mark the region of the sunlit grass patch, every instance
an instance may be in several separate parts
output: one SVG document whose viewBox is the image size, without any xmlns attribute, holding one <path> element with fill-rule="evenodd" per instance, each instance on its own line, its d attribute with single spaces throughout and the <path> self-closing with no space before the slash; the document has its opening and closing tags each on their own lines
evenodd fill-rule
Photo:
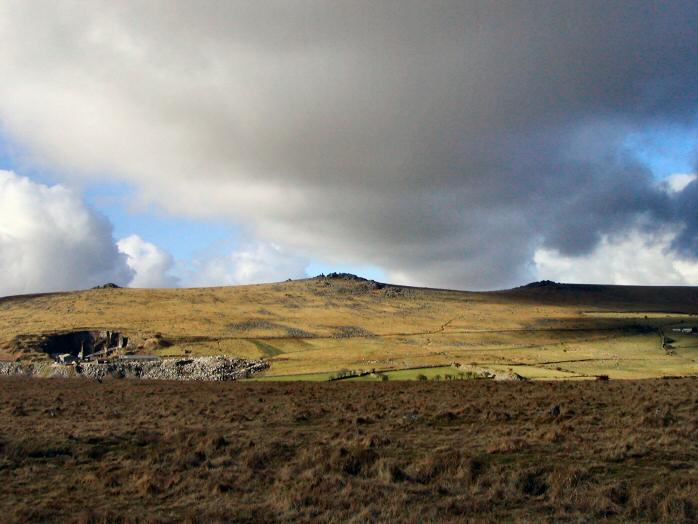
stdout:
<svg viewBox="0 0 698 524">
<path fill-rule="evenodd" d="M 307 374 L 267 376 L 266 375 L 252 378 L 247 380 L 254 381 L 266 381 L 283 382 L 306 381 L 314 382 L 321 381 L 328 381 L 336 375 L 333 373 L 307 373 Z"/>
</svg>

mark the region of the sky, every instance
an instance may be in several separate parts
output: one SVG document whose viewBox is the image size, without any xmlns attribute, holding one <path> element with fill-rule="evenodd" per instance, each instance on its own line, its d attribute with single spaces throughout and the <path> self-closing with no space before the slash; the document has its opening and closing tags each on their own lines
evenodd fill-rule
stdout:
<svg viewBox="0 0 698 524">
<path fill-rule="evenodd" d="M 141 2 L 0 0 L 0 295 L 86 288 L 107 282 L 136 287 L 210 286 L 277 281 L 341 270 L 392 283 L 474 290 L 507 288 L 542 279 L 613 284 L 698 285 L 698 60 L 698 4 L 691 2 L 560 1 L 498 2 L 211 2 L 157 1 Z"/>
</svg>

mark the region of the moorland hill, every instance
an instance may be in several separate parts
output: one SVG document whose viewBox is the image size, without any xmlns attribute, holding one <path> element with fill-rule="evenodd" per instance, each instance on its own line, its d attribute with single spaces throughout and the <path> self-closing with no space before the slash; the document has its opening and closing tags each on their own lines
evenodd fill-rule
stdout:
<svg viewBox="0 0 698 524">
<path fill-rule="evenodd" d="M 191 289 L 135 289 L 108 287 L 81 291 L 0 298 L 0 359 L 48 359 L 35 342 L 43 337 L 82 330 L 111 330 L 129 338 L 131 349 L 137 353 L 165 356 L 228 354 L 248 358 L 264 358 L 272 365 L 265 376 L 280 378 L 326 379 L 342 371 L 363 372 L 365 381 L 377 378 L 367 371 L 385 372 L 389 379 L 456 375 L 462 370 L 485 370 L 529 378 L 576 379 L 607 375 L 613 378 L 635 378 L 698 374 L 698 336 L 674 333 L 673 329 L 698 324 L 698 288 L 582 285 L 539 282 L 508 291 L 474 292 L 409 287 L 384 284 L 343 273 L 271 284 Z"/>
</svg>

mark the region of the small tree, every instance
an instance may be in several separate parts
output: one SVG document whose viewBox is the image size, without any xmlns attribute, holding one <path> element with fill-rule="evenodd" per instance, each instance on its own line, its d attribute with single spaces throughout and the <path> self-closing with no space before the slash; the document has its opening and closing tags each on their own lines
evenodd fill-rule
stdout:
<svg viewBox="0 0 698 524">
<path fill-rule="evenodd" d="M 423 374 L 418 374 L 417 376 L 417 380 L 421 381 L 425 381 L 427 380 L 427 376 Z"/>
</svg>

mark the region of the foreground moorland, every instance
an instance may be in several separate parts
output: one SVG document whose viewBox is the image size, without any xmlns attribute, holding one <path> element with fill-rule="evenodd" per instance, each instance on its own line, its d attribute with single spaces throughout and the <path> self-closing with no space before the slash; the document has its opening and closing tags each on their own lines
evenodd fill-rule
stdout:
<svg viewBox="0 0 698 524">
<path fill-rule="evenodd" d="M 385 285 L 344 274 L 272 284 L 215 288 L 146 290 L 142 289 L 95 289 L 86 291 L 0 298 L 0 360 L 38 360 L 50 358 L 31 345 L 38 336 L 87 329 L 111 330 L 129 338 L 130 350 L 147 355 L 172 356 L 230 355 L 250 359 L 265 359 L 270 365 L 263 378 L 278 380 L 298 379 L 319 380 L 363 371 L 362 380 L 450 377 L 472 369 L 534 379 L 586 379 L 606 375 L 613 379 L 698 375 L 698 335 L 678 334 L 673 329 L 698 326 L 698 288 L 566 285 L 544 282 L 507 291 L 483 293 L 415 288 Z"/>
<path fill-rule="evenodd" d="M 186 383 L 106 380 L 102 383 L 80 380 L 4 378 L 0 388 L 0 521 L 5 522 L 224 522 L 228 521 L 417 522 L 441 521 L 512 522 L 695 521 L 698 513 L 698 380 L 498 382 L 483 380 L 438 382 L 327 383 L 291 382 Z"/>
</svg>

